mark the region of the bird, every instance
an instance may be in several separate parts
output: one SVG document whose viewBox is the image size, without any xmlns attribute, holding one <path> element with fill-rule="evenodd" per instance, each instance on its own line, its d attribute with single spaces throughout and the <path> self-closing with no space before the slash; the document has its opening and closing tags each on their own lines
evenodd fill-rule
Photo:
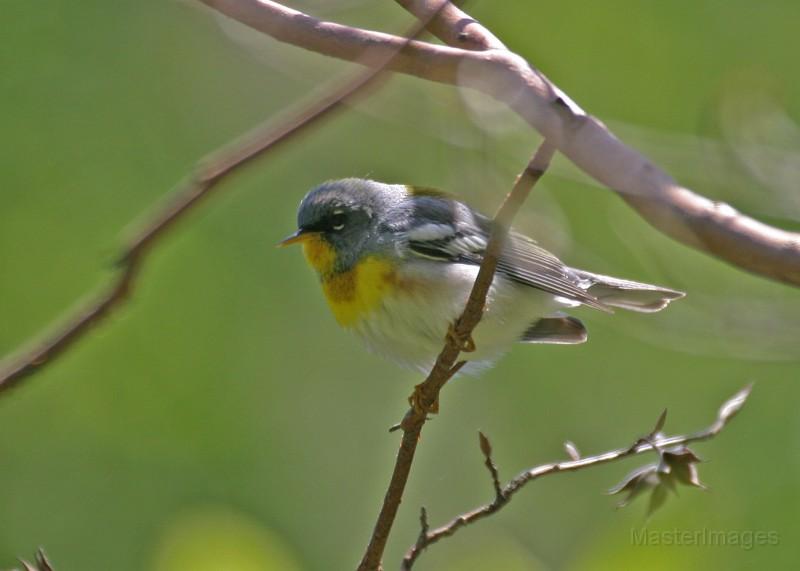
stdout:
<svg viewBox="0 0 800 571">
<path fill-rule="evenodd" d="M 465 305 L 486 252 L 493 221 L 453 195 L 429 188 L 357 178 L 347 178 L 323 182 L 304 195 L 297 212 L 297 230 L 277 245 L 302 244 L 305 258 L 316 273 L 329 306 L 338 325 L 362 338 L 369 349 L 405 367 L 428 373 Z M 565 311 L 582 305 L 611 314 L 616 308 L 645 313 L 658 312 L 686 294 L 677 290 L 604 275 L 570 267 L 528 237 L 511 229 L 506 238 L 488 294 L 484 312 L 461 359 L 467 362 L 461 372 L 476 373 L 492 365 L 517 343 L 578 344 L 588 340 L 588 332 L 580 320 Z"/>
</svg>

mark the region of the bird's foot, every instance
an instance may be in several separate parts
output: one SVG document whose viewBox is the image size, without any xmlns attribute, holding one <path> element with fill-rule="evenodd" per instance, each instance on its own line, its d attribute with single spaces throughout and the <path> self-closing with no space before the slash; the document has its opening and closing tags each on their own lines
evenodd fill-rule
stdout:
<svg viewBox="0 0 800 571">
<path fill-rule="evenodd" d="M 434 402 L 429 407 L 425 407 L 423 401 L 424 396 L 422 392 L 422 387 L 423 383 L 415 385 L 413 393 L 408 398 L 409 405 L 412 406 L 417 413 L 434 414 L 438 414 L 439 410 L 439 401 L 438 394 Z"/>
<path fill-rule="evenodd" d="M 470 334 L 465 338 L 460 337 L 456 330 L 456 325 L 452 323 L 448 326 L 447 337 L 447 342 L 459 348 L 460 351 L 468 353 L 474 352 L 476 348 L 475 342 Z"/>
</svg>

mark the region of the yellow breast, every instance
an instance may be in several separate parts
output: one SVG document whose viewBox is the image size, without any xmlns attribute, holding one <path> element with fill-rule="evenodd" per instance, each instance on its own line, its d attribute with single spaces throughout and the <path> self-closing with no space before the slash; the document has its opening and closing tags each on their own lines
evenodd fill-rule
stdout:
<svg viewBox="0 0 800 571">
<path fill-rule="evenodd" d="M 379 307 L 384 296 L 395 292 L 399 285 L 393 266 L 385 259 L 373 256 L 365 258 L 348 271 L 340 272 L 333 271 L 336 258 L 335 251 L 321 238 L 315 237 L 303 242 L 304 253 L 310 265 L 319 273 L 324 293 L 337 322 L 344 327 L 351 327 L 367 314 Z"/>
</svg>

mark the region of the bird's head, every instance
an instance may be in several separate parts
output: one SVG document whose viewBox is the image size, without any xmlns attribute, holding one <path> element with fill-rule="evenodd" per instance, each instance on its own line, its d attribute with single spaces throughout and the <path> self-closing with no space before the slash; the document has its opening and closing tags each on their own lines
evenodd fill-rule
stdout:
<svg viewBox="0 0 800 571">
<path fill-rule="evenodd" d="M 298 228 L 296 232 L 279 243 L 283 246 L 302 242 L 308 262 L 321 274 L 348 270 L 365 256 L 378 252 L 387 247 L 381 228 L 385 227 L 388 213 L 392 212 L 392 206 L 402 201 L 405 187 L 356 178 L 350 178 L 326 182 L 311 190 L 302 200 L 298 209 L 297 222 Z"/>
</svg>

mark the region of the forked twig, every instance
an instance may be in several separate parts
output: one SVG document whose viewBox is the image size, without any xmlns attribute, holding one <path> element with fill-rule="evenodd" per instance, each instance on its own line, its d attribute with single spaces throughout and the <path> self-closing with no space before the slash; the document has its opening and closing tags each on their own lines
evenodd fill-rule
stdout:
<svg viewBox="0 0 800 571">
<path fill-rule="evenodd" d="M 498 491 L 496 470 L 490 469 L 495 490 L 495 497 L 493 501 L 458 516 L 443 526 L 430 530 L 426 514 L 425 529 L 406 553 L 401 567 L 405 571 L 410 570 L 423 551 L 433 544 L 456 533 L 460 529 L 496 513 L 506 505 L 519 490 L 532 481 L 548 475 L 564 472 L 572 472 L 611 462 L 650 451 L 656 451 L 711 439 L 719 434 L 744 405 L 752 389 L 752 385 L 748 385 L 725 402 L 720 408 L 714 422 L 707 428 L 690 434 L 670 437 L 659 436 L 666 415 L 662 414 L 654 429 L 646 436 L 636 440 L 632 445 L 596 455 L 560 462 L 550 463 L 534 467 L 521 472 Z M 491 446 L 485 436 L 481 435 L 481 449 L 485 456 L 487 465 L 495 466 L 491 456 Z"/>
<path fill-rule="evenodd" d="M 413 461 L 418 441 L 428 413 L 438 400 L 441 389 L 460 366 L 458 358 L 473 330 L 480 321 L 501 251 L 513 219 L 535 184 L 544 173 L 555 151 L 549 141 L 544 141 L 537 150 L 527 167 L 519 176 L 512 190 L 505 199 L 494 218 L 492 231 L 480 269 L 464 310 L 447 337 L 444 346 L 428 376 L 415 390 L 413 406 L 408 410 L 400 424 L 403 435 L 388 488 L 370 540 L 358 569 L 362 571 L 373 571 L 381 569 L 381 559 L 402 498 Z"/>
</svg>

